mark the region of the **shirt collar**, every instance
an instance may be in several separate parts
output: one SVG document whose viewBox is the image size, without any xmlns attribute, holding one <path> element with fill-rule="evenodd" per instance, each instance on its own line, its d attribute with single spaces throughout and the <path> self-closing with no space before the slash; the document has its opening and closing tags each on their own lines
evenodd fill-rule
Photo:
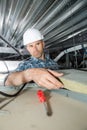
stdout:
<svg viewBox="0 0 87 130">
<path fill-rule="evenodd" d="M 45 60 L 39 59 L 32 56 L 31 57 L 32 60 L 37 61 L 45 61 L 49 59 L 49 56 L 47 55 L 45 55 Z"/>
</svg>

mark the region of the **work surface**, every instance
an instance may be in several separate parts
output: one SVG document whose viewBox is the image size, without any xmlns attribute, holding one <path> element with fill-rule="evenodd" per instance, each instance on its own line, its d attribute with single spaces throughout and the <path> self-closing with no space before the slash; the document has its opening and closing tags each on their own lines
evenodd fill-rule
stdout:
<svg viewBox="0 0 87 130">
<path fill-rule="evenodd" d="M 63 72 L 64 74 L 64 76 L 59 78 L 62 79 L 60 80 L 64 83 L 64 87 L 67 89 L 77 92 L 87 94 L 87 71 L 83 71 L 72 69 L 68 69 L 66 70 L 61 70 L 58 72 Z"/>
<path fill-rule="evenodd" d="M 59 93 L 54 92 L 50 92 L 48 93 L 49 97 L 48 100 L 52 111 L 52 115 L 47 117 L 43 104 L 39 102 L 37 95 L 37 90 L 39 89 L 27 89 L 29 90 L 25 90 L 22 94 L 17 97 L 7 105 L 0 110 L 0 130 L 87 130 L 87 103 L 84 103 L 59 94 Z"/>
</svg>

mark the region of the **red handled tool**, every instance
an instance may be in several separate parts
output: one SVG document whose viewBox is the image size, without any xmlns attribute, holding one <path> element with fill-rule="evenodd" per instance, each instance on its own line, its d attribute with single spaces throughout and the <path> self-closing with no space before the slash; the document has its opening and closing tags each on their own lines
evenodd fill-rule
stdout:
<svg viewBox="0 0 87 130">
<path fill-rule="evenodd" d="M 39 99 L 42 104 L 43 102 L 46 112 L 46 113 L 49 117 L 51 115 L 49 111 L 48 106 L 46 101 L 46 97 L 43 91 L 42 90 L 38 90 L 37 93 Z"/>
</svg>

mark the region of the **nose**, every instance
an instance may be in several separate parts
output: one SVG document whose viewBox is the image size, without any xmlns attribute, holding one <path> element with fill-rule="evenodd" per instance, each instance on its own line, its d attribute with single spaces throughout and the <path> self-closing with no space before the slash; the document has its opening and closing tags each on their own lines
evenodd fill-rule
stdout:
<svg viewBox="0 0 87 130">
<path fill-rule="evenodd" d="M 34 46 L 33 49 L 34 51 L 38 51 L 38 50 L 37 46 Z"/>
</svg>

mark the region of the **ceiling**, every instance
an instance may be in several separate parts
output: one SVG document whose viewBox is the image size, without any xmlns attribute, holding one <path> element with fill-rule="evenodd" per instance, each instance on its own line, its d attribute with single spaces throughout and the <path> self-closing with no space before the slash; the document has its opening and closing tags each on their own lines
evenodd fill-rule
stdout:
<svg viewBox="0 0 87 130">
<path fill-rule="evenodd" d="M 22 36 L 25 30 L 30 27 L 34 27 L 40 30 L 44 36 L 45 38 L 46 49 L 51 52 L 56 51 L 60 51 L 73 46 L 80 44 L 87 44 L 87 0 L 0 0 L 0 48 L 0 52 L 6 52 L 5 48 L 8 48 L 8 44 L 10 47 L 10 45 L 17 50 L 17 49 L 22 48 L 23 44 L 22 43 Z M 2 50 L 1 48 L 5 47 Z"/>
</svg>

